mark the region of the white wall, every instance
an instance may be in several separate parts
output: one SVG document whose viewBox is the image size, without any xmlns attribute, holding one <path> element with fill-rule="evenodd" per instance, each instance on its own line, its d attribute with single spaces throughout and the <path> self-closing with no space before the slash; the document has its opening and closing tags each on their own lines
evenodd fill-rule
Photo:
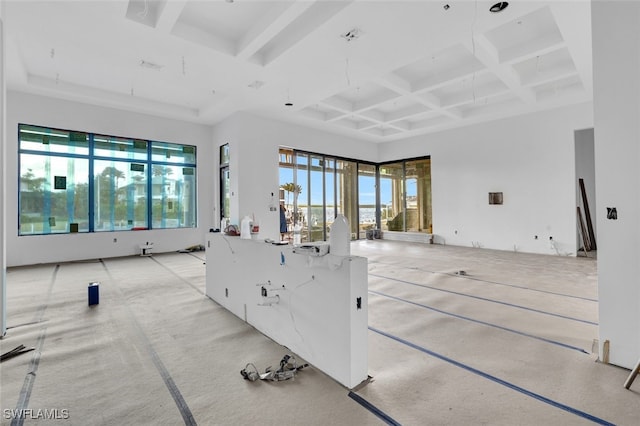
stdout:
<svg viewBox="0 0 640 426">
<path fill-rule="evenodd" d="M 640 23 L 640 2 L 618 1 L 593 1 L 592 7 L 595 143 L 596 182 L 598 221 L 598 266 L 600 343 L 610 340 L 610 362 L 631 369 L 640 356 L 640 243 L 640 154 L 640 84 L 638 78 L 640 74 L 640 39 L 637 34 Z M 606 207 L 616 207 L 618 211 L 618 220 L 606 220 Z"/>
<path fill-rule="evenodd" d="M 230 213 L 232 222 L 239 225 L 243 216 L 253 214 L 260 223 L 260 238 L 279 239 L 279 212 L 269 210 L 271 192 L 275 194 L 276 204 L 278 200 L 279 179 L 278 174 L 278 148 L 284 146 L 324 154 L 373 161 L 377 161 L 377 150 L 368 143 L 296 125 L 268 119 L 247 113 L 237 113 L 214 128 L 214 149 L 226 143 L 230 143 L 230 167 L 232 196 Z M 218 197 L 215 203 L 218 209 Z"/>
<path fill-rule="evenodd" d="M 211 187 L 213 170 L 210 166 L 212 160 L 211 127 L 73 102 L 9 91 L 7 95 L 7 176 L 18 176 L 18 138 L 17 125 L 21 123 L 119 136 L 197 145 L 198 170 L 198 228 L 188 229 L 110 232 L 18 237 L 18 179 L 7 180 L 6 200 L 7 206 L 7 266 L 67 261 L 139 254 L 138 245 L 147 242 L 154 242 L 154 252 L 173 251 L 204 242 L 203 231 L 211 226 L 213 202 Z"/>
<path fill-rule="evenodd" d="M 218 228 L 220 224 L 220 175 L 219 167 L 220 161 L 220 146 L 229 144 L 229 169 L 237 173 L 238 167 L 239 155 L 238 148 L 236 143 L 231 143 L 238 140 L 239 127 L 237 115 L 234 115 L 213 127 L 213 141 L 214 161 L 213 165 L 214 173 L 213 191 L 214 196 L 213 221 L 213 228 Z M 238 207 L 238 179 L 233 178 L 230 181 L 231 202 L 229 215 L 234 218 L 239 218 Z"/>
<path fill-rule="evenodd" d="M 6 99 L 5 66 L 4 59 L 5 51 L 4 28 L 3 15 L 4 17 L 4 2 L 0 2 L 0 195 L 0 226 L 0 337 L 5 335 L 6 331 L 6 237 L 6 227 L 5 200 L 6 188 L 5 184 L 6 180 L 6 124 L 5 120 L 6 114 Z"/>
<path fill-rule="evenodd" d="M 528 252 L 546 254 L 576 254 L 576 208 L 574 130 L 593 126 L 592 103 L 505 119 L 417 137 L 397 143 L 380 144 L 379 157 L 381 161 L 431 155 L 432 163 L 433 229 L 436 243 Z M 488 205 L 488 192 L 504 192 L 504 205 Z M 552 247 L 549 237 L 553 237 L 557 250 Z"/>
</svg>

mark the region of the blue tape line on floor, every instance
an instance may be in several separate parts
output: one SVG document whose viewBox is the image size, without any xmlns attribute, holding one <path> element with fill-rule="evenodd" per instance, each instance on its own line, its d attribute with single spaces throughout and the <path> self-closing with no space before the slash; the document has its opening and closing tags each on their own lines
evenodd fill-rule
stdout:
<svg viewBox="0 0 640 426">
<path fill-rule="evenodd" d="M 131 320 L 132 324 L 140 339 L 140 345 L 146 349 L 153 363 L 164 382 L 166 387 L 173 399 L 184 421 L 185 425 L 190 426 L 197 426 L 197 423 L 190 409 L 180 391 L 145 332 L 128 304 L 124 302 L 124 307 Z M 123 297 L 122 292 L 106 264 L 102 259 L 100 261 L 109 279 L 120 296 Z"/>
<path fill-rule="evenodd" d="M 434 274 L 439 274 L 464 279 L 491 284 L 510 287 L 535 292 L 543 293 L 563 297 L 593 302 L 598 302 L 598 299 L 591 298 L 556 292 L 523 286 L 488 280 L 468 275 L 461 275 L 454 273 L 441 272 L 428 270 L 423 268 L 411 267 L 404 267 L 396 264 L 370 260 L 369 264 L 378 264 L 392 266 L 395 268 L 399 268 L 422 271 Z"/>
<path fill-rule="evenodd" d="M 26 374 L 16 407 L 16 412 L 21 413 L 28 407 L 31 393 L 35 382 L 36 374 L 38 369 L 42 351 L 47 332 L 47 328 L 43 327 L 38 338 L 34 354 L 30 363 L 28 373 Z M 49 283 L 48 290 L 45 302 L 39 306 L 33 322 L 41 322 L 45 312 L 51 299 L 53 287 L 56 281 L 60 266 L 58 263 L 54 269 Z M 25 418 L 21 416 L 12 418 L 11 426 L 22 426 L 24 422 Z"/>
<path fill-rule="evenodd" d="M 408 346 L 412 348 L 427 354 L 458 367 L 497 383 L 535 399 L 555 407 L 602 425 L 614 426 L 614 424 L 582 411 L 568 406 L 518 386 L 462 363 L 403 339 L 370 326 L 369 330 Z"/>
<path fill-rule="evenodd" d="M 588 324 L 597 326 L 598 322 L 589 321 L 549 312 L 514 304 L 509 303 L 487 298 L 439 288 L 413 282 L 390 277 L 369 273 L 370 276 L 381 278 L 416 286 L 457 295 L 476 299 L 521 309 L 530 311 L 542 314 L 561 318 L 569 320 Z"/>
<path fill-rule="evenodd" d="M 350 391 L 348 396 L 357 402 L 389 425 L 400 426 L 400 424 L 388 415 L 363 398 L 352 391 Z"/>
<path fill-rule="evenodd" d="M 589 354 L 586 350 L 560 342 L 537 336 L 526 333 L 495 324 L 490 323 L 461 315 L 449 312 L 436 308 L 401 298 L 393 296 L 373 290 L 369 290 L 370 293 L 391 299 L 410 304 L 437 312 L 446 315 L 495 328 L 542 341 L 584 353 Z"/>
</svg>

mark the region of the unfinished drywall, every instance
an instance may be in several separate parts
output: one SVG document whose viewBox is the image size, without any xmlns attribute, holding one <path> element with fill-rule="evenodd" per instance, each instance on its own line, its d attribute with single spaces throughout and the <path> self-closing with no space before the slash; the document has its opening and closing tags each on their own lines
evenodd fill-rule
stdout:
<svg viewBox="0 0 640 426">
<path fill-rule="evenodd" d="M 379 155 L 381 161 L 431 155 L 433 211 L 433 229 L 436 243 L 556 255 L 576 255 L 576 216 L 574 130 L 592 126 L 592 103 L 524 115 L 413 138 L 403 141 L 380 144 Z M 488 192 L 503 192 L 503 205 L 489 205 Z"/>
<path fill-rule="evenodd" d="M 111 135 L 197 145 L 198 177 L 198 228 L 140 231 L 127 231 L 18 237 L 18 179 L 8 179 L 6 195 L 7 213 L 6 219 L 8 228 L 12 230 L 6 237 L 7 245 L 7 266 L 11 266 L 130 255 L 139 253 L 139 245 L 148 241 L 153 242 L 155 252 L 172 251 L 203 243 L 203 234 L 211 225 L 212 195 L 209 189 L 213 171 L 210 166 L 212 156 L 211 127 L 146 115 L 23 93 L 8 91 L 7 96 L 7 160 L 6 175 L 15 177 L 18 173 L 18 156 L 17 125 L 23 123 L 65 129 L 93 132 Z"/>
<path fill-rule="evenodd" d="M 598 225 L 598 268 L 600 343 L 610 341 L 610 362 L 631 369 L 640 356 L 640 285 L 638 285 L 640 248 L 638 240 L 640 236 L 640 194 L 637 187 L 640 177 L 640 130 L 638 118 L 640 114 L 640 84 L 638 80 L 640 73 L 640 41 L 637 30 L 640 25 L 640 3 L 624 1 L 593 1 L 592 6 L 592 17 L 594 88 L 595 154 Z M 607 219 L 607 208 L 617 207 L 617 220 Z"/>
<path fill-rule="evenodd" d="M 240 220 L 246 215 L 254 216 L 260 223 L 260 238 L 279 239 L 279 212 L 269 210 L 272 192 L 278 201 L 279 184 L 278 179 L 278 148 L 283 146 L 330 155 L 373 161 L 377 161 L 377 149 L 373 144 L 292 124 L 268 119 L 247 113 L 237 113 L 220 124 L 214 127 L 214 144 L 216 148 L 228 142 L 230 146 L 231 204 L 230 214 L 232 223 L 240 224 Z M 219 209 L 219 199 L 216 198 L 216 208 Z"/>
<path fill-rule="evenodd" d="M 292 246 L 275 246 L 259 241 L 245 240 L 220 233 L 208 233 L 207 238 L 207 267 L 206 295 L 275 341 L 285 346 L 348 388 L 353 388 L 365 380 L 368 372 L 367 325 L 368 312 L 367 299 L 367 259 L 363 257 L 326 255 L 317 257 L 293 252 Z"/>
</svg>

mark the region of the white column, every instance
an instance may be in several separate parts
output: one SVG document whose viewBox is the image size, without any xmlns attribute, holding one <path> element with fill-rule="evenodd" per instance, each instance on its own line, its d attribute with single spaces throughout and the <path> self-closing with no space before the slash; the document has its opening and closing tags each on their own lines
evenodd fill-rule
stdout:
<svg viewBox="0 0 640 426">
<path fill-rule="evenodd" d="M 5 4 L 0 2 L 0 195 L 0 298 L 0 336 L 4 336 L 6 332 L 6 213 L 6 178 L 5 174 L 6 166 L 6 105 L 5 65 L 4 61 L 5 57 L 4 16 L 3 9 Z"/>
<path fill-rule="evenodd" d="M 632 369 L 640 356 L 640 121 L 640 37 L 637 32 L 640 27 L 640 2 L 592 0 L 592 26 L 595 156 L 598 263 L 599 312 L 599 336 L 601 348 L 605 341 L 610 341 L 610 363 Z M 617 209 L 617 220 L 607 219 L 607 207 Z"/>
</svg>

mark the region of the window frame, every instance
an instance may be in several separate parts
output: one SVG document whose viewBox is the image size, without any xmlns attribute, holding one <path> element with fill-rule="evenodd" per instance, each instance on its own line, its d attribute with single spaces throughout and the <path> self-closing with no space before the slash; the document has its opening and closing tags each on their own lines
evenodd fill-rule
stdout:
<svg viewBox="0 0 640 426">
<path fill-rule="evenodd" d="M 64 232 L 44 232 L 44 225 L 42 232 L 22 233 L 23 202 L 22 177 L 23 167 L 23 155 L 41 156 L 43 158 L 58 158 L 86 160 L 88 164 L 87 186 L 88 198 L 86 208 L 88 212 L 88 228 L 81 233 L 114 232 L 126 230 L 174 229 L 197 228 L 198 224 L 197 205 L 197 146 L 193 145 L 109 135 L 98 133 L 62 129 L 23 123 L 18 123 L 17 129 L 18 151 L 18 217 L 17 230 L 18 236 L 51 235 L 69 234 L 79 231 L 70 224 Z M 146 181 L 146 192 L 143 200 L 146 204 L 146 226 L 133 226 L 122 229 L 116 229 L 115 221 L 109 225 L 108 229 L 97 229 L 97 221 L 101 220 L 96 215 L 96 197 L 99 196 L 96 190 L 96 163 L 105 161 L 114 164 L 143 164 Z M 181 178 L 172 179 L 174 187 L 187 188 L 183 198 L 175 201 L 179 212 L 182 207 L 183 216 L 177 218 L 177 226 L 166 226 L 167 217 L 162 213 L 160 219 L 155 217 L 153 211 L 154 202 L 153 193 L 153 169 L 158 166 L 182 169 Z M 72 149 L 65 152 L 35 149 L 38 147 L 23 147 L 23 133 L 25 129 L 32 130 L 32 133 L 43 134 L 43 145 L 46 133 L 67 133 L 70 142 L 73 135 L 85 134 L 87 148 L 86 152 L 74 153 Z M 154 149 L 176 149 L 185 155 L 172 159 L 168 155 L 165 161 L 154 160 Z M 130 142 L 131 154 L 121 154 L 112 149 L 113 155 L 109 155 L 108 143 L 125 145 Z M 107 139 L 104 146 L 96 148 L 96 138 Z M 43 184 L 52 186 L 53 178 L 45 175 Z M 140 149 L 140 142 L 146 143 L 143 155 Z M 134 210 L 134 217 L 130 222 L 127 218 L 127 226 L 136 222 Z M 129 183 L 121 187 L 117 186 L 114 192 L 133 184 Z M 116 201 L 114 197 L 113 204 L 109 209 L 115 209 Z M 183 176 L 193 176 L 192 179 L 185 180 Z M 67 219 L 73 217 L 67 210 Z M 189 206 L 184 206 L 184 199 L 188 201 Z M 126 149 L 119 147 L 118 151 L 126 151 Z M 154 226 L 154 221 L 163 224 Z M 162 187 L 163 197 L 166 189 Z M 127 189 L 126 198 L 130 195 Z"/>
<path fill-rule="evenodd" d="M 382 230 L 382 217 L 380 173 L 380 168 L 387 164 L 400 164 L 402 168 L 402 176 L 401 183 L 402 193 L 400 197 L 402 214 L 402 231 L 391 231 L 395 232 L 430 232 L 432 228 L 426 229 L 422 228 L 418 231 L 407 231 L 407 204 L 406 163 L 426 160 L 431 161 L 431 156 L 426 156 L 394 160 L 379 163 L 295 149 L 290 147 L 279 146 L 279 170 L 283 167 L 282 155 L 285 151 L 291 155 L 291 162 L 285 164 L 292 169 L 293 181 L 294 185 L 299 185 L 305 188 L 298 180 L 299 176 L 297 159 L 299 155 L 307 158 L 306 169 L 302 176 L 306 175 L 307 187 L 311 182 L 310 169 L 311 158 L 320 158 L 323 165 L 323 183 L 327 180 L 327 173 L 331 173 L 333 178 L 333 204 L 334 214 L 340 213 L 345 214 L 346 209 L 357 219 L 357 223 L 350 219 L 352 238 L 362 239 L 367 233 L 360 229 L 364 223 L 360 223 L 360 166 L 374 167 L 373 174 L 375 181 L 375 218 L 374 229 Z M 341 195 L 345 189 L 340 187 L 338 177 L 341 169 L 339 163 L 356 165 L 355 181 L 351 183 L 354 194 Z M 326 214 L 328 204 L 326 182 L 323 190 L 323 206 L 325 211 L 323 236 L 326 241 L 329 235 L 329 218 Z M 431 200 L 431 176 L 429 167 L 429 199 L 424 201 L 428 206 L 428 219 L 432 223 Z M 303 241 L 313 241 L 310 228 L 302 233 Z M 352 204 L 355 196 L 355 213 L 352 205 L 345 206 L 340 203 L 340 197 L 345 198 L 345 202 Z M 311 203 L 311 193 L 308 189 L 302 197 L 306 197 L 308 207 Z M 334 167 L 329 171 L 326 167 L 327 161 L 333 161 Z M 294 201 L 294 217 L 298 216 L 298 207 Z M 284 183 L 279 181 L 279 187 Z"/>
</svg>

